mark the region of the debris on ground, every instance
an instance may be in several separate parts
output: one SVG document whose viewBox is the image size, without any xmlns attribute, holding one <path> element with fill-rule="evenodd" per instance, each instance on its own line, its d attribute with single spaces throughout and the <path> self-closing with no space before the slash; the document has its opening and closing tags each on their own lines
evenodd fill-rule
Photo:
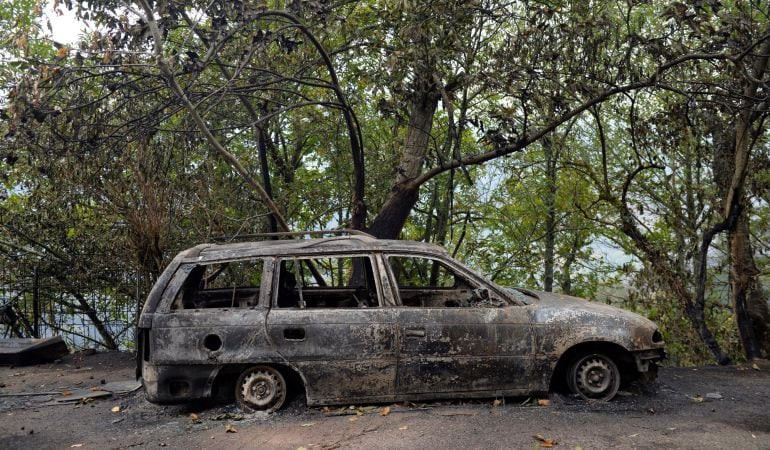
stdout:
<svg viewBox="0 0 770 450">
<path fill-rule="evenodd" d="M 555 440 L 546 438 L 539 434 L 537 434 L 532 436 L 535 440 L 539 441 L 539 446 L 542 448 L 551 448 L 559 444 Z"/>
</svg>

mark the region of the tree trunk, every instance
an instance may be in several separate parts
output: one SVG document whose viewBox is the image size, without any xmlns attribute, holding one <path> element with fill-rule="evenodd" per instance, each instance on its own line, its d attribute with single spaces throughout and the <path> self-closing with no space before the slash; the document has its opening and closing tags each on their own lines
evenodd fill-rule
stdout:
<svg viewBox="0 0 770 450">
<path fill-rule="evenodd" d="M 740 116 L 736 122 L 726 126 L 717 119 L 711 125 L 714 136 L 714 154 L 713 171 L 714 181 L 721 197 L 726 216 L 730 208 L 735 207 L 729 202 L 737 202 L 739 206 L 736 220 L 733 226 L 728 229 L 728 238 L 730 250 L 730 268 L 731 301 L 738 331 L 745 354 L 748 359 L 761 358 L 760 339 L 767 341 L 767 327 L 768 309 L 763 297 L 758 278 L 759 272 L 754 262 L 749 231 L 748 201 L 745 196 L 744 181 L 736 182 L 735 179 L 744 179 L 736 172 L 745 171 L 751 148 L 747 119 Z"/>
<path fill-rule="evenodd" d="M 653 246 L 646 236 L 641 233 L 634 223 L 630 211 L 624 204 L 620 205 L 621 211 L 622 231 L 632 240 L 634 244 L 645 256 L 648 262 L 654 267 L 654 271 L 661 276 L 664 282 L 684 307 L 687 316 L 698 335 L 720 365 L 726 365 L 731 363 L 729 356 L 723 352 L 718 342 L 706 324 L 704 312 L 704 305 L 696 301 L 684 283 L 685 276 L 675 270 L 674 266 L 663 253 Z"/>
<path fill-rule="evenodd" d="M 571 267 L 577 259 L 577 254 L 582 245 L 582 240 L 576 230 L 574 235 L 572 245 L 563 265 L 562 264 L 561 275 L 559 281 L 561 292 L 565 295 L 572 295 L 572 288 Z"/>
<path fill-rule="evenodd" d="M 557 171 L 558 151 L 554 151 L 554 144 L 550 137 L 543 137 L 543 145 L 546 167 L 545 176 L 546 174 L 545 213 L 545 229 L 544 256 L 544 277 L 543 288 L 545 292 L 553 292 L 556 230 L 556 217 Z"/>
<path fill-rule="evenodd" d="M 408 125 L 404 148 L 397 171 L 395 183 L 384 203 L 368 230 L 370 234 L 382 239 L 397 239 L 413 207 L 417 203 L 420 185 L 411 182 L 421 174 L 425 157 L 427 152 L 433 120 L 440 96 L 433 90 L 426 90 L 416 96 L 411 106 L 411 113 Z"/>
<path fill-rule="evenodd" d="M 762 357 L 758 337 L 765 337 L 767 322 L 767 307 L 762 296 L 758 281 L 759 271 L 756 266 L 753 257 L 753 252 L 750 241 L 748 221 L 748 215 L 745 210 L 739 217 L 736 226 L 729 234 L 731 265 L 731 278 L 732 304 L 740 337 L 745 351 L 746 356 L 749 360 Z M 751 300 L 761 300 L 753 304 Z"/>
<path fill-rule="evenodd" d="M 270 175 L 267 154 L 269 136 L 264 127 L 256 127 L 255 131 L 258 139 L 258 156 L 263 185 L 266 193 L 272 201 L 274 197 Z M 268 215 L 269 232 L 278 232 L 278 227 L 277 222 L 273 214 Z"/>
</svg>

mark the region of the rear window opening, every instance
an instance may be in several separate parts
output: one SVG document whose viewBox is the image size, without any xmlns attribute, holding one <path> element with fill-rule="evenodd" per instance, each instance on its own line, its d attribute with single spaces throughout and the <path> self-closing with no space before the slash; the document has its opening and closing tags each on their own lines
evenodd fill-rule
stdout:
<svg viewBox="0 0 770 450">
<path fill-rule="evenodd" d="M 260 258 L 211 264 L 196 265 L 190 272 L 172 306 L 173 310 L 186 309 L 233 308 L 247 308 L 256 306 L 259 302 L 262 279 L 264 268 L 264 260 Z"/>
</svg>

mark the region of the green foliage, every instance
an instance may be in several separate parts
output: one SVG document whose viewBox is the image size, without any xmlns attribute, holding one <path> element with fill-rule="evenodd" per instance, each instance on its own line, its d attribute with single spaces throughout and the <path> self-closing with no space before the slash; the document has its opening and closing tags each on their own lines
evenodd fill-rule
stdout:
<svg viewBox="0 0 770 450">
<path fill-rule="evenodd" d="M 685 314 L 682 300 L 622 222 L 627 216 L 690 293 L 694 292 L 698 250 L 704 231 L 720 218 L 721 199 L 713 181 L 715 128 L 728 128 L 739 108 L 741 75 L 753 60 L 732 60 L 768 28 L 760 6 L 746 2 L 626 2 L 596 7 L 590 2 L 503 2 L 473 1 L 236 2 L 155 2 L 155 12 L 163 35 L 162 50 L 178 81 L 213 134 L 257 180 L 270 183 L 274 200 L 295 230 L 329 228 L 350 224 L 355 175 L 348 134 L 328 71 L 302 29 L 280 20 L 249 20 L 266 7 L 285 9 L 301 18 L 329 52 L 339 73 L 340 86 L 356 112 L 364 139 L 367 204 L 371 220 L 396 189 L 410 129 L 414 106 L 431 99 L 439 105 L 430 125 L 428 147 L 416 152 L 421 172 L 489 152 L 499 152 L 485 164 L 459 164 L 425 181 L 400 237 L 438 243 L 499 283 L 542 289 L 551 264 L 554 290 L 621 304 L 659 322 L 676 364 L 696 364 L 709 358 Z M 117 301 L 131 302 L 140 278 L 142 295 L 176 251 L 219 236 L 269 231 L 265 204 L 208 144 L 156 66 L 147 22 L 117 1 L 65 1 L 99 29 L 68 49 L 46 39 L 38 1 L 19 0 L 0 5 L 2 109 L 0 258 L 7 267 L 21 260 L 39 265 L 66 290 L 100 292 Z M 724 241 L 716 240 L 710 253 L 705 318 L 719 341 L 734 358 L 741 351 L 725 283 L 729 269 Z M 770 177 L 766 140 L 760 132 L 749 182 L 750 216 L 758 266 L 767 281 Z M 662 65 L 690 53 L 707 54 L 664 70 Z M 615 260 L 602 256 L 609 246 L 625 254 Z M 522 148 L 516 147 L 536 135 L 541 136 Z M 623 94 L 603 96 L 614 88 Z"/>
</svg>

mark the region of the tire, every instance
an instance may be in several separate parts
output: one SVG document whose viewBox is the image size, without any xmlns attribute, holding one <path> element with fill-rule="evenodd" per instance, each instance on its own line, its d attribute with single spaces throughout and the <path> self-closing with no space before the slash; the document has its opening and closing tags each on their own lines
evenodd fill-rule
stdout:
<svg viewBox="0 0 770 450">
<path fill-rule="evenodd" d="M 609 401 L 617 394 L 620 384 L 620 372 L 616 363 L 608 356 L 598 353 L 591 353 L 576 359 L 567 372 L 567 385 L 573 394 L 575 394 L 588 401 Z"/>
<path fill-rule="evenodd" d="M 235 395 L 238 406 L 243 410 L 250 413 L 260 411 L 264 411 L 270 413 L 277 411 L 283 404 L 286 398 L 287 388 L 285 380 L 281 373 L 275 368 L 268 366 L 254 366 L 244 371 L 239 377 L 235 386 Z"/>
</svg>

